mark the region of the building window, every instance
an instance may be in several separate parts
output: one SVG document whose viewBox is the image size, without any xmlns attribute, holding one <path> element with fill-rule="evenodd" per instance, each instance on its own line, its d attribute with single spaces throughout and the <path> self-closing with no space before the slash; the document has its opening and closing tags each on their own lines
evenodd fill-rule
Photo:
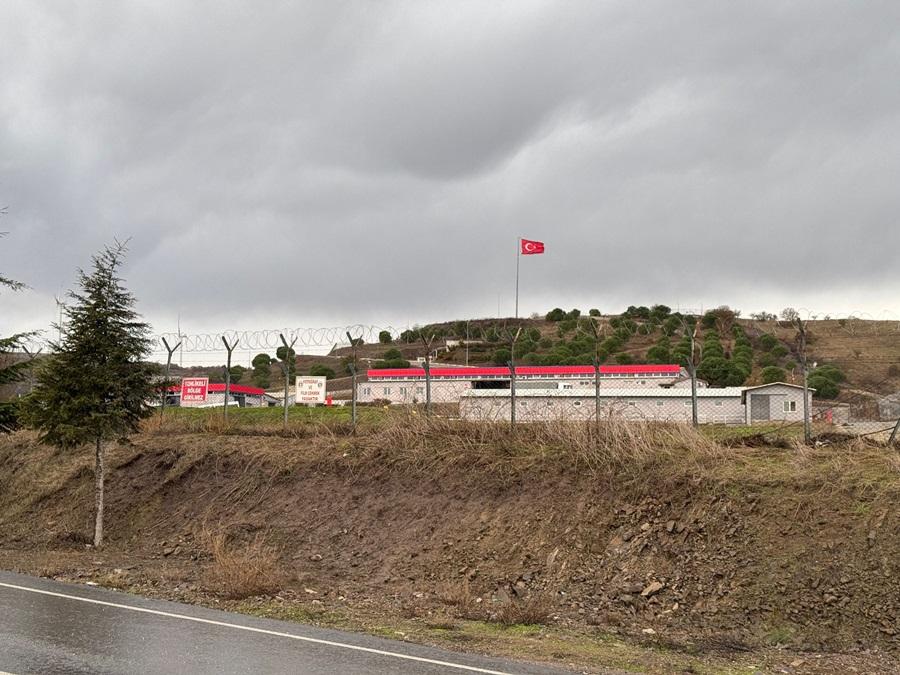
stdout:
<svg viewBox="0 0 900 675">
<path fill-rule="evenodd" d="M 656 407 L 661 407 L 664 405 L 664 401 L 660 400 L 656 401 Z"/>
<path fill-rule="evenodd" d="M 582 405 L 582 401 L 577 400 L 573 402 L 574 407 L 578 407 Z"/>
<path fill-rule="evenodd" d="M 688 400 L 683 402 L 684 407 L 689 407 L 692 405 L 692 401 L 690 400 Z"/>
<path fill-rule="evenodd" d="M 384 387 L 383 390 L 384 395 L 390 395 L 391 393 L 391 388 L 389 387 Z"/>
<path fill-rule="evenodd" d="M 416 390 L 418 394 L 420 394 L 424 393 L 424 387 L 417 387 Z"/>
<path fill-rule="evenodd" d="M 797 401 L 783 401 L 783 412 L 797 412 Z"/>
<path fill-rule="evenodd" d="M 370 395 L 371 393 L 371 388 L 369 387 L 365 387 L 363 390 L 363 394 L 366 395 Z"/>
<path fill-rule="evenodd" d="M 405 387 L 400 387 L 399 390 L 400 395 L 406 395 L 407 391 L 407 388 Z"/>
<path fill-rule="evenodd" d="M 715 406 L 720 407 L 722 406 L 722 401 L 718 400 L 714 402 L 714 404 Z"/>
<path fill-rule="evenodd" d="M 627 402 L 628 406 L 636 407 L 636 402 L 634 401 L 629 401 Z"/>
</svg>

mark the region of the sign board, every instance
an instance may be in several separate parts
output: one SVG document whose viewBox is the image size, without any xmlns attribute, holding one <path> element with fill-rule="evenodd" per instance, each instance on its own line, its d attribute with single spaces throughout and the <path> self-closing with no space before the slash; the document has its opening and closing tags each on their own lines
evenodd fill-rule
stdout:
<svg viewBox="0 0 900 675">
<path fill-rule="evenodd" d="M 326 380 L 325 376 L 297 376 L 295 386 L 295 402 L 298 404 L 316 404 L 325 402 Z"/>
<path fill-rule="evenodd" d="M 191 377 L 189 378 L 183 378 L 181 384 L 181 405 L 201 404 L 207 402 L 207 396 L 209 379 L 205 377 Z"/>
</svg>

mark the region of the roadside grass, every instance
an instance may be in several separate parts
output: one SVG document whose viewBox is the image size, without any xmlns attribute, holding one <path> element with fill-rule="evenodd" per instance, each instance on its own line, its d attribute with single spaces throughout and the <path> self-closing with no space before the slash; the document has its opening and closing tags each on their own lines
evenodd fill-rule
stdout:
<svg viewBox="0 0 900 675">
<path fill-rule="evenodd" d="M 271 594 L 280 590 L 286 580 L 281 569 L 278 549 L 265 543 L 260 533 L 247 543 L 229 542 L 227 536 L 222 532 L 214 534 L 207 534 L 204 538 L 213 560 L 204 572 L 203 582 L 208 588 L 228 599 L 240 599 L 258 595 Z"/>
<path fill-rule="evenodd" d="M 277 600 L 254 600 L 232 604 L 229 609 L 260 617 L 299 622 L 329 628 L 372 634 L 387 638 L 493 655 L 603 672 L 614 670 L 623 672 L 665 674 L 676 672 L 688 672 L 705 675 L 752 672 L 756 660 L 745 654 L 693 654 L 664 643 L 638 643 L 598 629 L 579 630 L 550 625 L 504 624 L 492 621 L 461 619 L 449 620 L 440 616 L 398 618 L 366 613 L 358 609 L 342 608 L 311 608 Z"/>
</svg>

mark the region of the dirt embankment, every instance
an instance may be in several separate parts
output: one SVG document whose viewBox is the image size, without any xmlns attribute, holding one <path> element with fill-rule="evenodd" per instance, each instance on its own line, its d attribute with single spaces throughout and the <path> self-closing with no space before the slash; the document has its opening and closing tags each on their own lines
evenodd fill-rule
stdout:
<svg viewBox="0 0 900 675">
<path fill-rule="evenodd" d="M 590 627 L 691 649 L 752 649 L 775 645 L 817 650 L 855 650 L 873 647 L 895 655 L 900 647 L 900 463 L 890 451 L 860 445 L 799 453 L 797 449 L 740 448 L 711 451 L 700 460 L 684 448 L 645 464 L 646 478 L 570 461 L 551 446 L 521 450 L 501 449 L 502 461 L 485 462 L 483 438 L 467 439 L 464 449 L 451 454 L 426 438 L 420 454 L 372 449 L 381 440 L 323 436 L 289 439 L 258 436 L 147 434 L 112 449 L 112 471 L 108 485 L 106 554 L 117 561 L 115 575 L 153 577 L 183 596 L 212 597 L 210 540 L 222 535 L 235 546 L 260 539 L 275 549 L 282 587 L 308 603 L 372 609 L 404 616 L 446 616 L 494 621 L 504 609 L 539 600 L 546 605 L 547 620 L 558 626 Z M 92 517 L 92 479 L 89 456 L 58 452 L 39 445 L 29 434 L 0 438 L 0 566 L 61 575 L 83 555 Z"/>
</svg>

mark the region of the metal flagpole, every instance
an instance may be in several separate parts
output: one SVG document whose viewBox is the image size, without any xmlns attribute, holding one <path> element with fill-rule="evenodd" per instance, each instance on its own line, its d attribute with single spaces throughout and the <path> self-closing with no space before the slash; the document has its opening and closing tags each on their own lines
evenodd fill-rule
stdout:
<svg viewBox="0 0 900 675">
<path fill-rule="evenodd" d="M 519 266 L 521 251 L 521 238 L 517 238 L 517 252 L 516 275 L 516 287 L 515 310 L 515 318 L 518 319 L 519 299 Z"/>
</svg>

